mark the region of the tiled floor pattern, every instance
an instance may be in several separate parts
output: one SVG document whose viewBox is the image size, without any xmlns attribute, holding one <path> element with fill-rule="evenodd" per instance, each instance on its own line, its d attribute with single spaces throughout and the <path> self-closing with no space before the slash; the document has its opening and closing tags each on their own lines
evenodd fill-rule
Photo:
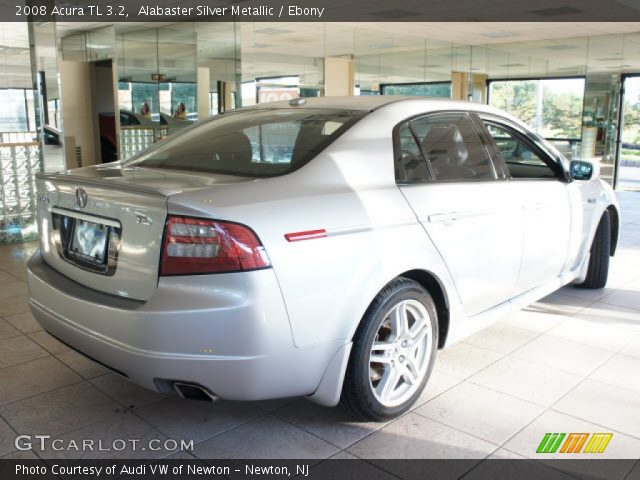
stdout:
<svg viewBox="0 0 640 480">
<path fill-rule="evenodd" d="M 42 331 L 29 312 L 26 301 L 25 262 L 36 247 L 32 244 L 0 247 L 0 456 L 19 457 L 164 457 L 171 452 L 131 451 L 82 453 L 49 451 L 17 452 L 13 444 L 16 434 L 46 434 L 65 439 L 137 439 L 166 438 L 194 440 L 193 452 L 173 454 L 180 458 L 349 458 L 532 458 L 544 432 L 614 432 L 613 438 L 604 456 L 608 458 L 640 458 L 640 194 L 624 193 L 619 195 L 623 210 L 623 225 L 618 254 L 613 260 L 608 288 L 596 292 L 566 287 L 459 344 L 441 352 L 426 391 L 410 413 L 387 424 L 353 422 L 340 408 L 326 409 L 299 398 L 254 403 L 218 402 L 211 404 L 182 400 L 174 395 L 161 395 L 141 388 L 72 351 Z M 619 478 L 640 478 L 640 463 L 631 471 L 616 472 Z"/>
</svg>

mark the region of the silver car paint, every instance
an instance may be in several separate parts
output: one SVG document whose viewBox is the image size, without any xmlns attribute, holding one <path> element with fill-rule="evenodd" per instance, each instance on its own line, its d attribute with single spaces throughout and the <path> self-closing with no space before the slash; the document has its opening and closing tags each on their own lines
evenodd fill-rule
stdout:
<svg viewBox="0 0 640 480">
<path fill-rule="evenodd" d="M 89 205 L 86 211 L 126 221 L 142 205 L 159 228 L 163 226 L 166 213 L 202 216 L 247 224 L 258 234 L 272 261 L 273 269 L 248 273 L 156 278 L 161 232 L 123 224 L 123 243 L 128 255 L 118 285 L 104 282 L 104 277 L 76 269 L 53 255 L 43 239 L 41 257 L 35 256 L 29 267 L 30 302 L 35 316 L 49 332 L 149 388 L 159 388 L 154 379 L 194 381 L 225 398 L 252 399 L 315 394 L 310 398 L 327 406 L 337 403 L 353 334 L 371 300 L 388 281 L 406 272 L 417 269 L 433 275 L 445 293 L 450 319 L 447 346 L 499 318 L 584 275 L 589 247 L 603 209 L 617 204 L 611 189 L 598 179 L 587 182 L 534 182 L 522 189 L 514 182 L 467 183 L 402 187 L 395 185 L 391 131 L 397 123 L 410 116 L 434 111 L 471 110 L 501 115 L 527 130 L 521 122 L 490 107 L 449 101 L 360 97 L 343 99 L 328 98 L 312 100 L 300 108 L 376 108 L 306 166 L 286 176 L 257 180 L 235 177 L 130 169 L 126 163 L 74 171 L 64 176 L 42 176 L 37 183 L 50 197 L 50 203 L 40 206 L 41 229 L 47 232 L 48 209 L 60 202 L 70 202 L 74 186 L 88 186 L 88 196 L 104 202 Z M 548 253 L 553 259 L 547 272 L 535 260 L 535 249 L 522 243 L 526 233 L 547 240 L 540 256 Z M 327 238 L 292 243 L 285 241 L 284 233 L 326 228 Z M 524 252 L 529 252 L 531 268 L 520 275 L 515 267 Z M 122 291 L 138 300 L 136 309 L 120 307 Z M 457 216 L 453 230 L 444 222 L 428 220 Z M 490 288 L 490 302 L 472 291 Z M 477 245 L 479 235 L 463 240 L 478 230 L 490 235 Z M 458 247 L 461 257 L 458 268 L 451 261 Z M 536 219 L 548 221 L 537 235 Z M 204 338 L 212 343 L 212 354 L 202 344 Z M 557 226 L 566 227 L 554 244 Z M 500 248 L 506 240 L 515 242 L 513 248 Z M 144 267 L 143 276 L 135 271 L 136 264 Z M 557 212 L 550 220 L 542 213 Z M 492 252 L 483 256 L 483 246 Z"/>
</svg>

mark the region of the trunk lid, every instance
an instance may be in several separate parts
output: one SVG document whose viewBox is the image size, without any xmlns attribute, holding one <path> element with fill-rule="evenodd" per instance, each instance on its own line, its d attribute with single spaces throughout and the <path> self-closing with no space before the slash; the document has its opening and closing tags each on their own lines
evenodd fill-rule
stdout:
<svg viewBox="0 0 640 480">
<path fill-rule="evenodd" d="M 167 200 L 170 195 L 226 184 L 250 180 L 246 178 L 125 167 L 118 163 L 79 169 L 64 173 L 52 174 L 38 174 L 36 179 L 40 244 L 43 257 L 50 266 L 69 278 L 98 291 L 140 300 L 149 300 L 157 288 L 159 265 L 164 229 L 167 216 Z"/>
</svg>

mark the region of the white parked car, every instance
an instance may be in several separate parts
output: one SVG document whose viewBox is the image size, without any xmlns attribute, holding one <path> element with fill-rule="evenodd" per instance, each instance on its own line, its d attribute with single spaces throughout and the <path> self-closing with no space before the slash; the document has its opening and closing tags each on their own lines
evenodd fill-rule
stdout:
<svg viewBox="0 0 640 480">
<path fill-rule="evenodd" d="M 163 392 L 175 390 L 185 397 L 254 400 L 303 395 L 323 405 L 343 404 L 358 417 L 382 421 L 407 411 L 427 384 L 437 351 L 569 283 L 586 288 L 603 288 L 618 236 L 619 209 L 612 189 L 594 175 L 591 163 L 570 162 L 517 119 L 487 106 L 442 100 L 384 97 L 323 98 L 268 104 L 227 113 L 183 131 L 127 161 L 37 176 L 40 251 L 30 260 L 28 278 L 31 310 L 45 330 L 79 351 L 148 388 Z"/>
</svg>

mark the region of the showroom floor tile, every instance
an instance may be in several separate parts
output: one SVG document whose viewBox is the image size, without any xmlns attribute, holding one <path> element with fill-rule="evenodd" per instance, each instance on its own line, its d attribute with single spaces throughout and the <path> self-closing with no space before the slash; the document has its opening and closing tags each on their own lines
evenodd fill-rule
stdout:
<svg viewBox="0 0 640 480">
<path fill-rule="evenodd" d="M 211 404 L 183 400 L 174 395 L 154 393 L 135 385 L 74 352 L 43 331 L 31 316 L 26 300 L 25 264 L 37 245 L 0 245 L 0 455 L 15 458 L 82 457 L 75 452 L 17 452 L 12 439 L 20 432 L 48 433 L 64 439 L 114 439 L 118 438 L 194 440 L 192 453 L 134 451 L 129 447 L 116 454 L 121 457 L 268 457 L 329 458 L 337 455 L 370 458 L 443 458 L 532 457 L 545 432 L 612 432 L 614 436 L 602 457 L 640 457 L 640 318 L 640 203 L 638 194 L 621 193 L 623 229 L 619 249 L 612 262 L 607 290 L 591 291 L 565 287 L 439 354 L 431 380 L 412 412 L 388 424 L 355 423 L 342 410 L 323 408 L 299 399 L 283 399 L 260 402 L 219 402 Z M 640 480 L 640 464 L 632 471 L 615 472 L 618 477 Z"/>
<path fill-rule="evenodd" d="M 419 414 L 453 427 L 487 441 L 499 445 L 503 443 L 543 412 L 544 407 L 480 386 L 467 382 L 463 382 L 450 389 L 432 401 L 415 410 Z M 473 399 L 472 404 L 467 399 Z M 498 410 L 495 405 L 501 405 Z"/>
<path fill-rule="evenodd" d="M 65 433 L 86 425 L 106 418 L 117 412 L 120 406 L 91 384 L 81 382 L 35 396 L 0 407 L 0 414 L 19 434 L 48 434 L 55 435 Z"/>
<path fill-rule="evenodd" d="M 302 399 L 293 403 L 286 405 L 275 411 L 274 415 L 288 422 L 298 426 L 339 448 L 344 449 L 372 433 L 384 427 L 385 423 L 369 422 L 357 422 L 350 418 L 343 409 L 322 407 Z"/>
<path fill-rule="evenodd" d="M 580 382 L 581 377 L 563 371 L 520 359 L 512 356 L 507 356 L 470 378 L 470 382 L 479 385 L 525 400 L 544 406 L 550 406 Z"/>
<path fill-rule="evenodd" d="M 347 449 L 349 453 L 361 458 L 408 458 L 412 459 L 483 458 L 492 453 L 498 446 L 440 422 L 434 421 L 416 413 L 411 412 L 384 427 Z"/>
<path fill-rule="evenodd" d="M 302 429 L 278 418 L 267 414 L 195 446 L 194 455 L 200 458 L 241 459 L 275 458 L 288 459 L 322 459 L 327 458 L 338 452 L 338 448 Z"/>
<path fill-rule="evenodd" d="M 600 425 L 605 428 L 625 433 L 636 438 L 640 439 L 640 395 L 630 390 L 612 386 L 608 384 L 587 379 L 554 405 L 553 409 Z M 635 458 L 640 458 L 640 450 L 637 450 Z"/>
<path fill-rule="evenodd" d="M 262 410 L 250 403 L 242 403 L 222 401 L 217 402 L 214 409 L 208 402 L 190 402 L 189 408 L 184 408 L 185 401 L 177 396 L 172 396 L 159 401 L 136 409 L 135 413 L 147 422 L 169 437 L 176 439 L 192 439 L 196 442 L 201 442 L 249 421 L 263 414 Z"/>
<path fill-rule="evenodd" d="M 614 354 L 609 351 L 596 348 L 549 335 L 544 335 L 530 342 L 514 353 L 513 357 L 546 366 L 552 368 L 556 368 L 572 374 L 584 376 L 589 374 L 609 359 Z"/>
<path fill-rule="evenodd" d="M 92 447 L 86 451 L 69 451 L 54 449 L 46 443 L 45 449 L 37 448 L 36 452 L 41 458 L 58 459 L 65 458 L 92 459 L 159 458 L 166 456 L 166 451 L 146 447 L 151 440 L 163 442 L 166 438 L 149 425 L 130 413 L 124 411 L 120 414 L 112 416 L 106 419 L 55 437 L 67 444 L 74 441 L 80 444 L 88 440 L 93 441 Z M 128 439 L 135 439 L 137 443 L 131 443 Z"/>
<path fill-rule="evenodd" d="M 0 376 L 0 405 L 9 404 L 45 392 L 54 390 L 80 381 L 82 378 L 58 360 L 50 356 L 0 369 Z"/>
<path fill-rule="evenodd" d="M 539 334 L 522 328 L 514 327 L 500 323 L 497 323 L 462 341 L 468 344 L 494 351 L 503 354 L 507 354 L 532 341 Z"/>
</svg>

